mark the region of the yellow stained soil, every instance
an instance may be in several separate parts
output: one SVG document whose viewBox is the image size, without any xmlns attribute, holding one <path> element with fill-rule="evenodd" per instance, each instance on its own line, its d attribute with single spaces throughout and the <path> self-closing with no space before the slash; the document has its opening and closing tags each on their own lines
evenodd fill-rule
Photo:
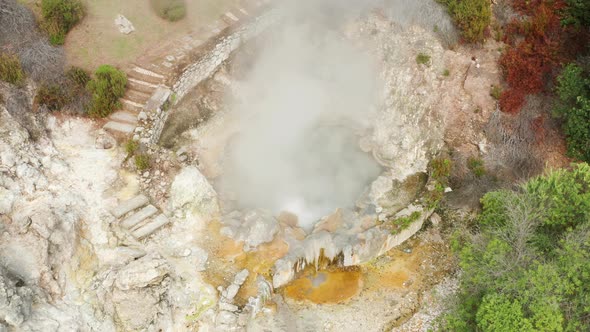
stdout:
<svg viewBox="0 0 590 332">
<path fill-rule="evenodd" d="M 418 240 L 413 240 L 408 243 L 412 248 L 412 252 L 406 253 L 399 248 L 395 248 L 371 262 L 355 268 L 329 268 L 316 271 L 314 267 L 308 267 L 301 276 L 293 281 L 284 288 L 284 295 L 289 298 L 300 301 L 310 301 L 317 304 L 342 303 L 364 292 L 382 292 L 386 290 L 413 290 L 420 291 L 436 282 L 449 272 L 447 267 L 451 265 L 452 255 L 447 247 Z"/>
<path fill-rule="evenodd" d="M 246 304 L 248 297 L 257 295 L 257 290 L 256 279 L 257 275 L 265 275 L 268 279 L 272 267 L 275 261 L 285 255 L 288 250 L 288 246 L 284 241 L 276 239 L 272 242 L 260 245 L 256 251 L 245 252 L 243 249 L 243 243 L 235 241 L 220 234 L 222 224 L 217 221 L 213 221 L 208 224 L 207 231 L 208 239 L 205 247 L 209 249 L 210 253 L 209 264 L 204 274 L 204 278 L 209 284 L 216 285 L 229 285 L 232 281 L 233 275 L 245 268 L 249 270 L 250 274 L 245 283 L 240 289 L 236 297 L 236 304 Z"/>
<path fill-rule="evenodd" d="M 344 302 L 358 294 L 362 286 L 362 273 L 359 268 L 355 268 L 346 270 L 334 269 L 314 272 L 312 267 L 306 274 L 290 283 L 284 290 L 284 294 L 288 297 L 293 299 L 302 301 L 306 300 L 317 304 L 336 303 Z"/>
</svg>

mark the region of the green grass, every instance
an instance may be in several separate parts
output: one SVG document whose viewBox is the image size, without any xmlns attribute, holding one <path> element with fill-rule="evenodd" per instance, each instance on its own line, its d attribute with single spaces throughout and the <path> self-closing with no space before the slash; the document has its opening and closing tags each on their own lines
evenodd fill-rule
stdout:
<svg viewBox="0 0 590 332">
<path fill-rule="evenodd" d="M 135 155 L 135 159 L 134 157 L 136 167 L 139 171 L 143 171 L 150 168 L 150 159 L 148 155 L 143 154 L 142 154 Z"/>
<path fill-rule="evenodd" d="M 499 100 L 502 93 L 502 91 L 501 87 L 494 85 L 492 85 L 490 93 L 490 97 L 491 95 L 495 100 Z"/>
<path fill-rule="evenodd" d="M 429 65 L 431 58 L 431 56 L 421 52 L 416 57 L 416 61 L 420 66 L 420 64 Z"/>
<path fill-rule="evenodd" d="M 482 177 L 486 172 L 482 158 L 470 157 L 467 162 L 468 167 L 477 178 Z"/>
<path fill-rule="evenodd" d="M 396 234 L 407 228 L 414 222 L 418 220 L 421 216 L 421 212 L 419 211 L 415 211 L 410 214 L 410 215 L 397 218 L 392 221 L 394 228 L 391 233 Z"/>
</svg>

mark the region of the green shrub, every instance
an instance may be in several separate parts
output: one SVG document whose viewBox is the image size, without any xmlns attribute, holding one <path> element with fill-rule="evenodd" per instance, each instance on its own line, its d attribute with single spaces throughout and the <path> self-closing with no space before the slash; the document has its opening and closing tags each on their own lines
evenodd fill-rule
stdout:
<svg viewBox="0 0 590 332">
<path fill-rule="evenodd" d="M 563 129 L 566 137 L 568 156 L 590 162 L 590 74 L 575 64 L 568 64 L 563 70 L 557 80 L 556 93 L 557 91 L 558 101 L 554 110 L 556 115 L 563 118 Z"/>
<path fill-rule="evenodd" d="M 470 157 L 467 162 L 468 167 L 473 173 L 476 177 L 480 177 L 484 175 L 486 173 L 483 161 L 482 159 L 473 157 Z"/>
<path fill-rule="evenodd" d="M 68 32 L 84 17 L 85 13 L 84 6 L 80 0 L 42 0 L 41 5 L 42 15 L 44 19 L 44 23 L 43 24 L 49 35 L 51 44 L 60 45 L 64 43 L 65 37 Z"/>
<path fill-rule="evenodd" d="M 130 139 L 125 144 L 125 149 L 128 156 L 132 156 L 137 150 L 139 146 L 138 142 L 134 140 Z"/>
<path fill-rule="evenodd" d="M 491 9 L 490 0 L 438 0 L 442 3 L 447 6 L 449 12 L 455 23 L 461 31 L 462 37 L 468 42 L 481 42 L 484 38 L 484 31 L 489 26 L 491 19 Z"/>
<path fill-rule="evenodd" d="M 54 111 L 61 110 L 65 106 L 71 101 L 70 95 L 58 84 L 42 84 L 39 88 L 35 97 L 35 103 L 38 105 L 45 105 L 50 111 Z"/>
<path fill-rule="evenodd" d="M 186 16 L 186 4 L 184 0 L 150 0 L 151 4 L 158 16 L 172 22 L 180 20 Z"/>
<path fill-rule="evenodd" d="M 492 96 L 495 100 L 499 100 L 502 93 L 502 91 L 501 87 L 494 85 L 493 84 L 490 92 L 490 96 Z"/>
<path fill-rule="evenodd" d="M 105 117 L 111 114 L 113 110 L 121 106 L 119 100 L 124 95 L 127 82 L 127 78 L 125 73 L 109 65 L 101 65 L 95 73 L 95 77 L 88 84 L 88 89 L 92 94 L 92 100 L 89 111 L 88 110 L 89 115 L 96 117 Z"/>
<path fill-rule="evenodd" d="M 487 193 L 482 200 L 482 212 L 478 220 L 477 235 L 466 233 L 463 242 L 456 245 L 460 265 L 462 271 L 458 293 L 457 307 L 443 318 L 442 331 L 585 331 L 590 324 L 589 308 L 590 292 L 590 165 L 578 164 L 567 170 L 558 170 L 532 180 L 518 188 Z M 545 242 L 539 247 L 539 238 Z"/>
<path fill-rule="evenodd" d="M 421 64 L 428 65 L 430 62 L 431 57 L 428 55 L 424 53 L 419 53 L 416 57 L 416 61 L 419 65 Z"/>
<path fill-rule="evenodd" d="M 66 73 L 67 78 L 73 83 L 77 86 L 80 87 L 85 88 L 90 80 L 91 80 L 90 74 L 86 71 L 83 69 L 78 67 L 72 66 Z"/>
<path fill-rule="evenodd" d="M 444 180 L 441 178 L 446 178 L 450 176 L 452 164 L 450 159 L 444 158 L 434 158 L 430 163 L 431 175 L 435 180 L 439 181 L 439 182 Z"/>
<path fill-rule="evenodd" d="M 565 0 L 566 6 L 563 15 L 562 23 L 565 25 L 572 25 L 578 28 L 583 27 L 590 27 L 590 1 L 584 0 Z"/>
<path fill-rule="evenodd" d="M 142 154 L 137 154 L 139 155 L 135 155 L 135 164 L 138 170 L 141 171 L 145 170 L 149 168 L 150 168 L 150 159 L 148 155 Z"/>
<path fill-rule="evenodd" d="M 0 53 L 0 80 L 2 80 L 15 85 L 20 86 L 24 83 L 25 75 L 22 69 L 21 64 L 17 56 L 5 53 Z"/>
<path fill-rule="evenodd" d="M 441 74 L 445 77 L 446 77 L 450 76 L 450 72 L 449 69 L 444 69 L 443 74 Z"/>
<path fill-rule="evenodd" d="M 393 228 L 391 232 L 392 234 L 396 234 L 407 228 L 414 222 L 418 220 L 421 216 L 421 212 L 419 211 L 415 211 L 410 214 L 410 215 L 397 218 L 392 221 Z"/>
</svg>

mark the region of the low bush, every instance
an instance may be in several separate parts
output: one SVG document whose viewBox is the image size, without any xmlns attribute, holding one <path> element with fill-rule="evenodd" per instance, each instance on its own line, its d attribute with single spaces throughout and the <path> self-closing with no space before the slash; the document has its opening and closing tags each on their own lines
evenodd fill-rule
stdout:
<svg viewBox="0 0 590 332">
<path fill-rule="evenodd" d="M 483 161 L 479 158 L 471 157 L 467 160 L 467 165 L 468 167 L 477 178 L 482 177 L 486 173 Z"/>
<path fill-rule="evenodd" d="M 407 228 L 414 222 L 418 220 L 421 216 L 421 212 L 419 211 L 415 211 L 410 214 L 410 215 L 397 218 L 396 219 L 392 221 L 392 224 L 393 228 L 391 232 L 393 234 L 397 234 L 403 230 Z"/>
<path fill-rule="evenodd" d="M 563 70 L 557 80 L 556 93 L 557 91 L 558 101 L 555 110 L 556 115 L 563 118 L 563 129 L 566 136 L 568 155 L 571 157 L 590 162 L 590 73 L 583 70 L 583 68 L 575 64 L 568 64 Z"/>
<path fill-rule="evenodd" d="M 136 167 L 139 171 L 143 171 L 149 168 L 150 168 L 150 159 L 148 155 L 142 154 L 136 154 L 134 158 Z"/>
<path fill-rule="evenodd" d="M 44 105 L 51 111 L 55 111 L 60 110 L 64 107 L 71 101 L 71 97 L 60 85 L 56 84 L 44 84 L 39 87 L 35 99 L 35 104 L 40 105 Z"/>
<path fill-rule="evenodd" d="M 42 15 L 44 19 L 44 23 L 43 24 L 49 35 L 51 43 L 55 45 L 60 45 L 64 43 L 65 37 L 68 32 L 84 17 L 85 13 L 84 6 L 80 0 L 42 0 L 41 5 Z"/>
<path fill-rule="evenodd" d="M 137 150 L 139 146 L 138 142 L 134 140 L 130 139 L 125 144 L 125 149 L 128 156 L 132 156 Z"/>
<path fill-rule="evenodd" d="M 419 53 L 416 57 L 416 61 L 419 65 L 421 64 L 428 65 L 430 62 L 431 57 L 428 55 L 424 53 Z"/>
<path fill-rule="evenodd" d="M 489 0 L 438 0 L 442 3 L 447 6 L 449 12 L 455 23 L 461 31 L 461 34 L 464 40 L 468 42 L 479 42 L 484 40 L 484 32 L 489 25 L 491 20 L 491 5 Z"/>
<path fill-rule="evenodd" d="M 17 56 L 9 54 L 4 53 L 0 53 L 0 79 L 9 83 L 19 86 L 24 83 L 25 75 L 22 69 L 21 64 Z"/>
<path fill-rule="evenodd" d="M 91 77 L 89 73 L 83 69 L 78 67 L 72 66 L 66 73 L 67 78 L 78 87 L 85 88 L 90 81 Z"/>
<path fill-rule="evenodd" d="M 119 100 L 124 95 L 127 82 L 127 78 L 125 73 L 109 65 L 101 65 L 95 73 L 95 77 L 88 84 L 88 89 L 92 94 L 92 99 L 88 114 L 95 117 L 105 117 L 109 115 L 117 108 L 121 106 Z"/>
<path fill-rule="evenodd" d="M 152 7 L 159 17 L 160 16 L 162 18 L 172 22 L 178 21 L 186 16 L 186 4 L 184 0 L 150 0 Z"/>
<path fill-rule="evenodd" d="M 493 85 L 490 92 L 490 96 L 492 96 L 495 100 L 499 100 L 501 96 L 502 92 L 502 91 L 501 87 L 494 85 Z"/>
</svg>

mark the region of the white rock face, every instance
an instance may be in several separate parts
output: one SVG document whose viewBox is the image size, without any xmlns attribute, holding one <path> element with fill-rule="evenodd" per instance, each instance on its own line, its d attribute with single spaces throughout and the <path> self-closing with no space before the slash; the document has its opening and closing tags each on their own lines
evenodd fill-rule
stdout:
<svg viewBox="0 0 590 332">
<path fill-rule="evenodd" d="M 236 211 L 225 216 L 222 221 L 225 226 L 221 229 L 221 234 L 232 238 L 237 241 L 244 241 L 244 251 L 249 251 L 264 243 L 271 242 L 279 230 L 279 225 L 277 220 L 269 211 L 258 209 L 249 211 L 243 214 Z"/>
<path fill-rule="evenodd" d="M 114 22 L 117 27 L 118 28 L 120 33 L 126 34 L 130 34 L 131 32 L 135 31 L 135 29 L 131 22 L 124 16 L 120 14 L 118 14 Z"/>
<path fill-rule="evenodd" d="M 182 215 L 190 215 L 207 220 L 219 214 L 219 207 L 216 192 L 206 179 L 196 167 L 186 167 L 180 171 L 173 181 L 170 190 L 170 209 L 173 211 L 180 211 Z"/>
<path fill-rule="evenodd" d="M 118 272 L 115 282 L 116 287 L 122 290 L 127 290 L 141 288 L 159 284 L 169 272 L 170 268 L 166 262 L 166 261 L 159 257 L 145 256 L 130 263 Z"/>
</svg>

